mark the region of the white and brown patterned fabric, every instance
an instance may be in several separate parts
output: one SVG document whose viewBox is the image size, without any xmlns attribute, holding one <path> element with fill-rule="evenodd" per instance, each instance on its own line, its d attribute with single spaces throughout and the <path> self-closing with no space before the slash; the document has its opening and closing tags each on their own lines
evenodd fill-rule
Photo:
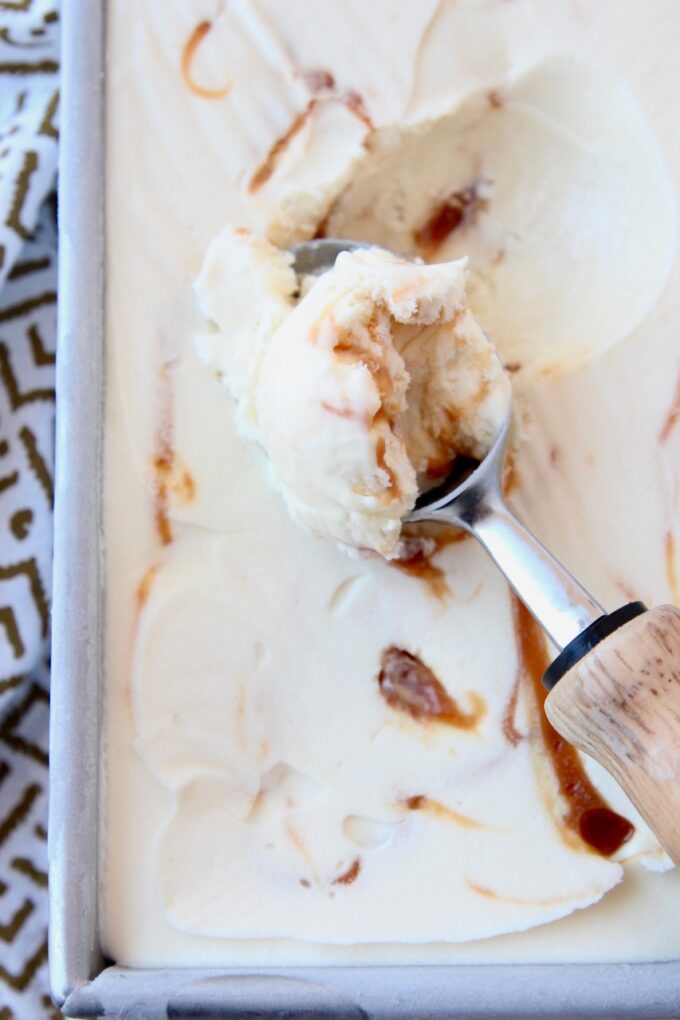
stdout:
<svg viewBox="0 0 680 1020">
<path fill-rule="evenodd" d="M 48 989 L 46 923 L 47 864 L 46 829 L 47 801 L 48 665 L 44 663 L 22 687 L 21 691 L 0 721 L 0 1020 L 40 1020 L 62 1016 L 50 1001 Z"/>
<path fill-rule="evenodd" d="M 0 713 L 21 677 L 35 667 L 44 652 L 48 635 L 48 603 L 50 586 L 52 478 L 52 434 L 54 406 L 54 329 L 56 300 L 55 237 L 50 210 L 44 208 L 45 197 L 54 186 L 57 153 L 58 53 L 58 17 L 53 0 L 0 0 L 0 684 Z"/>
<path fill-rule="evenodd" d="M 57 163 L 58 61 L 58 12 L 55 0 L 1 0 L 0 5 L 0 288 L 9 273 L 25 242 L 29 240 L 45 195 L 51 190 Z"/>
<path fill-rule="evenodd" d="M 46 204 L 35 231 L 35 239 L 26 244 L 0 292 L 0 714 L 14 696 L 15 691 L 45 653 L 48 638 L 51 552 L 51 522 L 53 495 L 54 355 L 56 316 L 56 246 L 53 210 Z"/>
<path fill-rule="evenodd" d="M 61 1016 L 51 1003 L 48 994 L 46 924 L 47 918 L 47 757 L 49 685 L 48 652 L 53 482 L 54 371 L 56 327 L 56 224 L 54 199 L 48 198 L 54 187 L 57 159 L 59 16 L 57 0 L 0 0 L 0 1020 L 39 1020 Z"/>
</svg>

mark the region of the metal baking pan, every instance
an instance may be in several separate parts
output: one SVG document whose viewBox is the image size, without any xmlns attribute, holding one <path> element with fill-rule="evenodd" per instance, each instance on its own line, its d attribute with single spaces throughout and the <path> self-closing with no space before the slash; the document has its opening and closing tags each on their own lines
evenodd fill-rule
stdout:
<svg viewBox="0 0 680 1020">
<path fill-rule="evenodd" d="M 50 865 L 50 971 L 53 996 L 67 1017 L 188 1018 L 267 1017 L 312 1018 L 499 1018 L 522 1017 L 667 1018 L 680 1016 L 680 961 L 644 964 L 367 967 L 132 970 L 103 959 L 98 939 L 98 829 L 101 689 L 103 681 L 103 638 L 102 446 L 105 338 L 103 332 L 105 9 L 105 0 L 64 0 L 62 136 L 60 175 L 60 245 L 57 450 L 54 579 L 49 855 Z"/>
</svg>

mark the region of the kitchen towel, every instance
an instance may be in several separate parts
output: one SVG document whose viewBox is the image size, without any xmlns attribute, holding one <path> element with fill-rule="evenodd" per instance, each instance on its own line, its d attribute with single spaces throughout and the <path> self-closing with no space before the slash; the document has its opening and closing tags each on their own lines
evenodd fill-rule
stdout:
<svg viewBox="0 0 680 1020">
<path fill-rule="evenodd" d="M 36 666 L 46 650 L 49 620 L 52 490 L 52 437 L 54 410 L 54 338 L 56 297 L 55 234 L 53 212 L 44 202 L 54 185 L 57 162 L 58 64 L 58 16 L 53 0 L 8 0 L 0 3 L 0 539 L 0 716 L 23 679 Z"/>
<path fill-rule="evenodd" d="M 58 127 L 59 10 L 55 0 L 0 0 L 0 1020 L 40 1020 L 61 1015 L 50 1003 L 47 976 L 47 879 L 46 870 L 48 695 L 49 677 L 48 653 L 53 479 L 54 371 L 56 327 L 56 210 L 53 197 L 57 160 Z"/>
</svg>

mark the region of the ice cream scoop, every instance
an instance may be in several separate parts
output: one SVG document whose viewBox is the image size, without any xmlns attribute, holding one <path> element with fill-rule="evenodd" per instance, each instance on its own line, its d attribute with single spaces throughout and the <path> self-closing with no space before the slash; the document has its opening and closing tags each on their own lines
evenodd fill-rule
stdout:
<svg viewBox="0 0 680 1020">
<path fill-rule="evenodd" d="M 415 505 L 417 496 L 449 473 L 452 463 L 464 457 L 483 458 L 492 444 L 510 404 L 510 384 L 495 349 L 472 314 L 466 298 L 467 260 L 430 264 L 408 260 L 376 246 L 341 252 L 329 270 L 318 277 L 293 271 L 293 256 L 246 230 L 226 225 L 209 247 L 196 286 L 197 298 L 212 331 L 196 339 L 199 356 L 217 369 L 236 402 L 236 419 L 242 435 L 259 443 L 267 455 L 269 480 L 282 496 L 292 519 L 303 528 L 336 544 L 351 555 L 377 554 L 389 560 L 400 556 L 402 522 Z"/>
<path fill-rule="evenodd" d="M 502 494 L 501 470 L 510 424 L 510 408 L 489 451 L 482 460 L 457 459 L 443 483 L 421 495 L 405 522 L 443 522 L 466 530 L 480 542 L 560 652 L 545 674 L 544 683 L 551 692 L 546 701 L 546 711 L 554 727 L 572 743 L 601 763 L 620 784 L 676 863 L 680 865 L 680 610 L 670 605 L 649 610 L 640 602 L 627 603 L 609 614 L 525 527 L 509 509 Z M 294 267 L 299 274 L 318 274 L 329 270 L 340 252 L 366 246 L 354 241 L 323 239 L 294 246 Z"/>
</svg>

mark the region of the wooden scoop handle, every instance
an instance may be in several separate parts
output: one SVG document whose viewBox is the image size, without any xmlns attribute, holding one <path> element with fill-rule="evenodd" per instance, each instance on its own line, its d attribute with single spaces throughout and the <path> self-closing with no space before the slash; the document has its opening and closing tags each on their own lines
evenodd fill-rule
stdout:
<svg viewBox="0 0 680 1020">
<path fill-rule="evenodd" d="M 546 699 L 545 710 L 552 725 L 567 740 L 602 764 L 618 782 L 675 863 L 680 867 L 680 609 L 666 605 L 643 613 L 607 636 L 564 674 Z"/>
</svg>

